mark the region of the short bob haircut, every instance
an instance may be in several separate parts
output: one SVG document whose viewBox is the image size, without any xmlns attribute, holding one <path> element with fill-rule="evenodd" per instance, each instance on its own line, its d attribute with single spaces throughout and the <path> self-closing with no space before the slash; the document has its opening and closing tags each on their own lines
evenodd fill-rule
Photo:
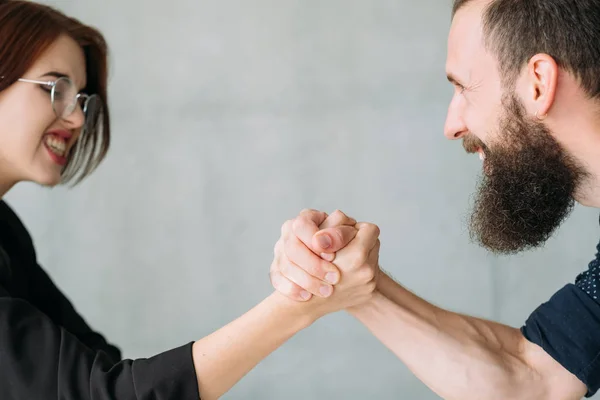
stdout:
<svg viewBox="0 0 600 400">
<path fill-rule="evenodd" d="M 84 51 L 87 73 L 87 85 L 83 91 L 88 94 L 97 94 L 103 102 L 103 119 L 97 126 L 103 127 L 98 131 L 89 131 L 80 137 L 63 170 L 61 178 L 63 183 L 72 182 L 76 184 L 93 172 L 107 154 L 110 141 L 110 124 L 107 94 L 107 64 L 108 48 L 103 35 L 96 29 L 67 16 L 51 7 L 26 0 L 0 0 L 0 78 L 0 92 L 5 90 L 25 74 L 42 54 L 46 50 L 62 35 L 66 35 L 74 39 Z"/>
</svg>

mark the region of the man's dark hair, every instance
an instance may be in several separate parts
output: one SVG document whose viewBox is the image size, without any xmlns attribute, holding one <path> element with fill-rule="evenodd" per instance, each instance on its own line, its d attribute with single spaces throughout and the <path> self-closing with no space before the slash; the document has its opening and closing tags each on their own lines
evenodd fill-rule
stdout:
<svg viewBox="0 0 600 400">
<path fill-rule="evenodd" d="M 505 86 L 509 88 L 513 87 L 518 76 L 529 59 L 536 54 L 543 53 L 553 57 L 559 67 L 569 72 L 578 79 L 584 91 L 592 98 L 600 98 L 600 1 L 596 0 L 491 0 L 483 11 L 482 20 L 484 44 L 498 59 L 500 72 Z M 452 16 L 459 10 L 475 0 L 454 0 Z"/>
</svg>

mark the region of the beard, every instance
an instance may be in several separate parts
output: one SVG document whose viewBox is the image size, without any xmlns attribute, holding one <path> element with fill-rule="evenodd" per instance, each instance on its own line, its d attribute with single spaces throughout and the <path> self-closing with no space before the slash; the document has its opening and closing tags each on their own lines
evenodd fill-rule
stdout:
<svg viewBox="0 0 600 400">
<path fill-rule="evenodd" d="M 571 212 L 575 205 L 574 195 L 580 184 L 587 176 L 585 169 L 561 147 L 544 124 L 538 120 L 526 117 L 524 107 L 513 94 L 503 98 L 504 115 L 500 119 L 498 140 L 493 145 L 487 146 L 472 135 L 465 137 L 463 145 L 468 152 L 474 152 L 479 147 L 485 152 L 484 173 L 478 185 L 473 209 L 469 223 L 469 230 L 471 239 L 496 254 L 511 254 L 538 247 L 546 242 Z"/>
</svg>

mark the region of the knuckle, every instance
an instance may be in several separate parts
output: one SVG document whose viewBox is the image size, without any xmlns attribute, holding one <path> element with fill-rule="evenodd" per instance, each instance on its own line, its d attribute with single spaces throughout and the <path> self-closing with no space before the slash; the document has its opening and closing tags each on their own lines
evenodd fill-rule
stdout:
<svg viewBox="0 0 600 400">
<path fill-rule="evenodd" d="M 380 235 L 381 231 L 379 226 L 374 224 L 373 226 L 374 228 L 373 227 L 374 231 L 374 233 L 378 238 Z"/>
<path fill-rule="evenodd" d="M 277 288 L 279 284 L 277 277 L 278 271 L 273 271 L 272 269 L 269 273 L 269 278 L 270 282 L 273 287 Z"/>
<path fill-rule="evenodd" d="M 375 277 L 375 273 L 374 269 L 366 265 L 360 269 L 359 272 L 359 276 L 362 282 L 369 282 L 373 281 Z"/>
<path fill-rule="evenodd" d="M 289 260 L 293 261 L 297 261 L 298 255 L 298 254 L 301 250 L 300 242 L 296 239 L 290 239 L 285 242 L 284 247 L 284 251 Z"/>
<path fill-rule="evenodd" d="M 311 274 L 312 275 L 319 278 L 324 278 L 325 275 L 327 271 L 334 271 L 335 267 L 332 266 L 331 263 L 321 258 L 317 258 L 318 262 L 315 263 Z"/>
<path fill-rule="evenodd" d="M 321 285 L 317 279 L 311 277 L 307 277 L 301 280 L 303 281 L 299 283 L 303 288 L 311 293 L 320 295 L 319 291 L 322 285 Z"/>
<path fill-rule="evenodd" d="M 348 268 L 354 270 L 359 268 L 366 263 L 368 257 L 369 251 L 364 244 L 359 245 L 361 246 L 357 245 L 352 251 L 352 252 L 347 254 L 348 261 Z"/>
<path fill-rule="evenodd" d="M 338 209 L 336 209 L 332 214 L 333 217 L 337 224 L 346 224 L 350 219 L 344 212 Z"/>
<path fill-rule="evenodd" d="M 280 238 L 276 243 L 274 247 L 274 254 L 277 254 L 281 252 L 283 245 L 283 240 Z"/>
<path fill-rule="evenodd" d="M 319 268 L 314 264 L 316 263 L 310 263 L 306 264 L 298 265 L 298 269 L 299 268 L 304 271 L 304 272 L 310 276 L 317 276 L 318 272 L 317 272 Z"/>
<path fill-rule="evenodd" d="M 372 236 L 379 237 L 380 233 L 380 229 L 378 225 L 370 223 L 369 222 L 366 226 L 369 232 Z"/>
<path fill-rule="evenodd" d="M 282 293 L 287 294 L 291 293 L 292 288 L 290 284 L 291 282 L 285 278 L 279 273 L 278 272 L 274 272 L 270 274 L 271 276 L 271 283 L 274 288 L 278 291 Z"/>
<path fill-rule="evenodd" d="M 357 224 L 357 228 L 360 229 L 364 230 L 367 235 L 372 236 L 379 237 L 380 233 L 380 229 L 379 226 L 372 223 L 365 222 L 361 222 Z"/>
<path fill-rule="evenodd" d="M 320 212 L 314 209 L 306 208 L 299 213 L 299 217 L 305 218 L 309 218 L 313 215 L 317 213 L 319 213 Z"/>
<path fill-rule="evenodd" d="M 292 223 L 291 226 L 291 231 L 296 231 L 300 229 L 307 221 L 307 218 L 303 217 L 304 216 L 300 216 L 296 218 L 295 218 Z"/>
<path fill-rule="evenodd" d="M 314 277 L 319 277 L 322 269 L 322 265 L 321 267 L 322 262 L 321 261 L 317 261 L 311 258 L 309 262 L 304 263 L 303 264 L 298 266 L 305 271 L 308 274 Z"/>
<path fill-rule="evenodd" d="M 281 228 L 281 236 L 286 237 L 291 228 L 292 224 L 292 220 L 289 220 L 285 221 Z"/>
<path fill-rule="evenodd" d="M 320 295 L 320 292 L 319 292 L 321 285 L 319 280 L 301 271 L 301 267 L 291 266 L 291 264 L 288 268 L 288 274 L 283 274 L 289 285 L 290 286 L 289 291 L 299 295 L 301 291 L 307 291 L 312 294 Z"/>
<path fill-rule="evenodd" d="M 290 274 L 291 266 L 289 262 L 280 262 L 278 266 L 280 268 L 278 268 L 281 275 L 286 276 L 287 276 Z"/>
<path fill-rule="evenodd" d="M 341 218 L 345 217 L 345 215 L 341 210 L 337 209 L 332 213 L 332 216 L 335 216 L 337 218 Z"/>
<path fill-rule="evenodd" d="M 300 295 L 300 293 L 302 289 L 292 282 L 286 279 L 285 284 L 281 285 L 281 289 L 277 290 L 289 297 L 294 298 L 298 300 L 303 300 Z"/>
<path fill-rule="evenodd" d="M 318 279 L 324 278 L 327 267 L 328 262 L 320 258 L 314 257 L 313 259 L 311 256 L 311 262 L 307 263 L 305 268 L 303 268 L 308 274 L 315 278 L 320 278 Z"/>
<path fill-rule="evenodd" d="M 364 263 L 361 259 L 357 258 L 355 258 L 349 266 L 351 270 L 355 271 L 359 269 Z"/>
<path fill-rule="evenodd" d="M 376 289 L 376 282 L 369 282 L 366 286 L 368 293 L 373 293 Z"/>
<path fill-rule="evenodd" d="M 271 263 L 269 271 L 270 271 L 270 274 L 281 271 L 280 270 L 280 257 L 276 257 L 278 256 L 274 257 L 273 262 Z"/>
</svg>

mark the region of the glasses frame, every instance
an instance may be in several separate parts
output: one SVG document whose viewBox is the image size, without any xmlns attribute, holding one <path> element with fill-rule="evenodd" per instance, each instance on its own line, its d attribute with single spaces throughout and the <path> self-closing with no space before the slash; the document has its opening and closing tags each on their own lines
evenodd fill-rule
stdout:
<svg viewBox="0 0 600 400">
<path fill-rule="evenodd" d="M 67 77 L 61 77 L 53 81 L 32 80 L 32 79 L 19 78 L 18 81 L 21 82 L 37 84 L 47 86 L 51 89 L 50 96 L 51 94 L 51 104 L 54 112 L 57 117 L 63 119 L 67 119 L 75 110 L 78 104 L 80 104 L 80 99 L 84 99 L 83 106 L 81 107 L 86 121 L 85 126 L 87 125 L 87 110 L 90 99 L 94 98 L 102 104 L 100 98 L 97 94 L 89 95 L 81 92 L 77 93 L 68 105 L 63 111 L 63 115 L 59 115 L 56 109 L 55 90 L 60 81 L 66 81 L 69 85 L 74 86 L 74 83 Z"/>
</svg>

